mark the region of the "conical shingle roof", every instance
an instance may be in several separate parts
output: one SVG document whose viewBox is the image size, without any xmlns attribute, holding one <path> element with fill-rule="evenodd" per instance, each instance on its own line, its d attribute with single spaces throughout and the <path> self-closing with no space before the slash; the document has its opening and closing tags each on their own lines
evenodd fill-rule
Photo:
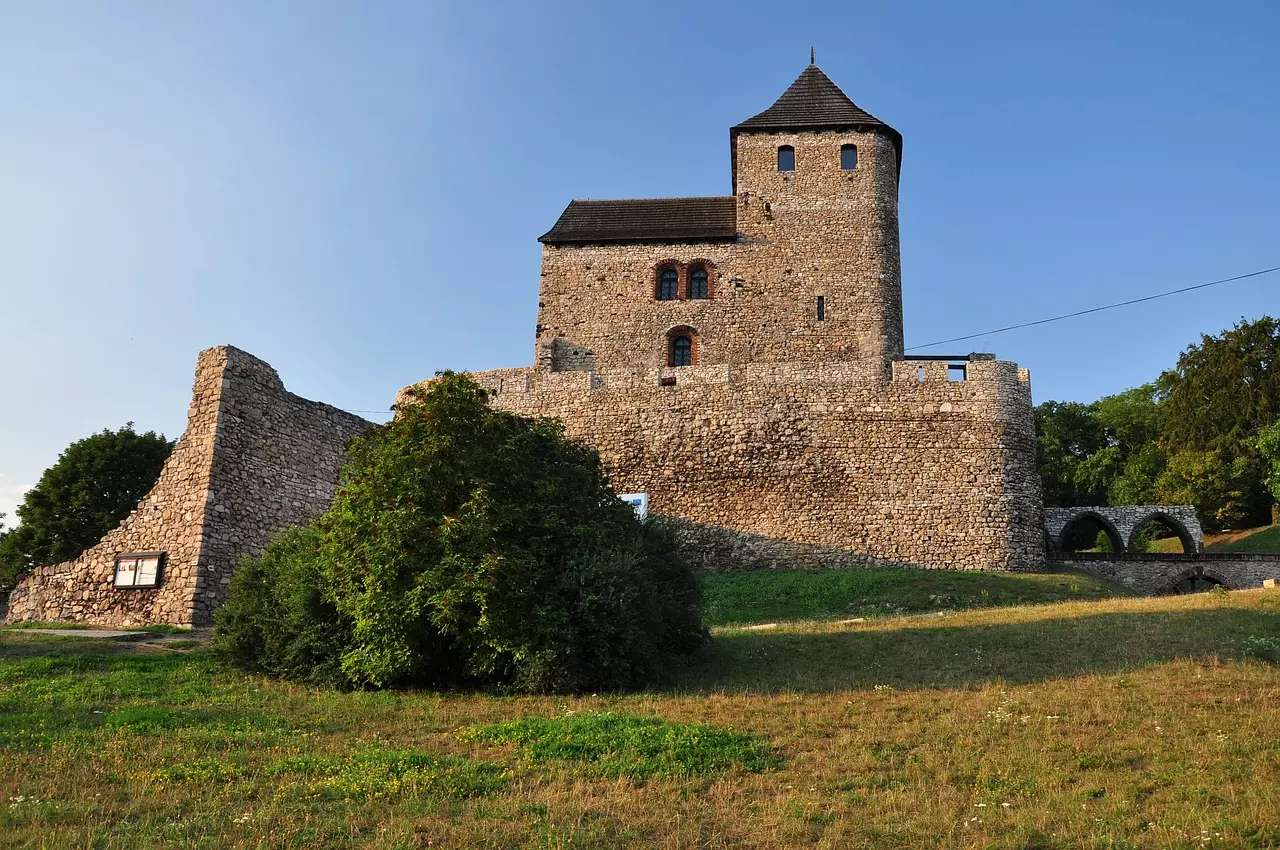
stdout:
<svg viewBox="0 0 1280 850">
<path fill-rule="evenodd" d="M 731 139 L 742 133 L 850 129 L 881 132 L 892 139 L 898 154 L 898 166 L 901 167 L 902 136 L 899 132 L 859 107 L 814 64 L 810 64 L 776 101 L 766 110 L 731 128 Z"/>
</svg>

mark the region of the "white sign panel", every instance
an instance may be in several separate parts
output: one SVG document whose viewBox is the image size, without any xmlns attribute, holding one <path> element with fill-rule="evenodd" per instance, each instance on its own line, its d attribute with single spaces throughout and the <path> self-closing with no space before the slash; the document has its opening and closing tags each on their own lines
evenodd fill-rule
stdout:
<svg viewBox="0 0 1280 850">
<path fill-rule="evenodd" d="M 634 494 L 621 494 L 619 498 L 633 507 L 638 519 L 645 520 L 648 514 L 649 497 L 647 493 L 636 493 Z"/>
</svg>

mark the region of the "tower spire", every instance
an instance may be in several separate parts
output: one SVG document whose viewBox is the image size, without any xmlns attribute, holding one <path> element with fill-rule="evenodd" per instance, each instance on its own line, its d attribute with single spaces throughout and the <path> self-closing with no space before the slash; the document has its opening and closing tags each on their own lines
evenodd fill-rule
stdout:
<svg viewBox="0 0 1280 850">
<path fill-rule="evenodd" d="M 813 46 L 811 46 L 811 55 L 810 64 L 812 65 L 816 64 L 815 55 L 815 51 Z"/>
</svg>

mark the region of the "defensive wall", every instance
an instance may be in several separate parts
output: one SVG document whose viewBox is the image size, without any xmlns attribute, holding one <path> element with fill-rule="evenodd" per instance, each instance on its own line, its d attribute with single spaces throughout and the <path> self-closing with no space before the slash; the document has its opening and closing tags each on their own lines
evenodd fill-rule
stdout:
<svg viewBox="0 0 1280 850">
<path fill-rule="evenodd" d="M 864 566 L 888 562 L 936 568 L 998 570 L 1039 568 L 1044 562 L 1043 523 L 1027 371 L 1011 363 L 985 359 L 967 363 L 960 381 L 953 363 L 896 361 L 887 375 L 880 360 L 838 363 L 772 363 L 554 372 L 534 367 L 471 373 L 493 395 L 493 405 L 518 414 L 561 418 L 569 435 L 598 449 L 615 491 L 649 493 L 649 511 L 681 519 L 689 552 L 697 567 L 710 570 Z M 407 388 L 396 401 L 408 403 Z"/>
<path fill-rule="evenodd" d="M 259 554 L 278 530 L 303 523 L 325 510 L 332 500 L 346 443 L 371 425 L 365 420 L 325 404 L 309 401 L 286 391 L 276 371 L 265 362 L 229 345 L 200 352 L 186 428 L 151 491 L 119 526 L 73 561 L 38 568 L 21 579 L 11 596 L 7 620 L 79 621 L 116 626 L 159 624 L 206 626 L 223 597 L 233 569 L 241 554 Z M 156 587 L 115 587 L 116 558 L 131 553 L 154 553 L 162 559 Z"/>
</svg>

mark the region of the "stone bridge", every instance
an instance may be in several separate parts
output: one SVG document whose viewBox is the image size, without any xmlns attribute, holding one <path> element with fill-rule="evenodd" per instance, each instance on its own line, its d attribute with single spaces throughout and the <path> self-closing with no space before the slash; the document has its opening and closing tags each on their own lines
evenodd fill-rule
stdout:
<svg viewBox="0 0 1280 850">
<path fill-rule="evenodd" d="M 1184 553 L 1201 553 L 1204 547 L 1204 535 L 1193 506 L 1170 506 L 1144 505 L 1136 506 L 1045 508 L 1046 548 L 1052 560 L 1055 553 L 1068 552 L 1067 541 L 1070 533 L 1082 523 L 1095 522 L 1106 532 L 1116 553 L 1131 553 L 1134 536 L 1140 526 L 1154 518 L 1174 532 L 1180 539 Z"/>
<path fill-rule="evenodd" d="M 1267 579 L 1280 579 L 1280 555 L 1212 553 L 1180 554 L 1140 553 L 1069 553 L 1054 559 L 1057 563 L 1115 581 L 1140 594 L 1151 595 L 1193 592 L 1219 586 L 1231 590 L 1260 588 Z"/>
</svg>

